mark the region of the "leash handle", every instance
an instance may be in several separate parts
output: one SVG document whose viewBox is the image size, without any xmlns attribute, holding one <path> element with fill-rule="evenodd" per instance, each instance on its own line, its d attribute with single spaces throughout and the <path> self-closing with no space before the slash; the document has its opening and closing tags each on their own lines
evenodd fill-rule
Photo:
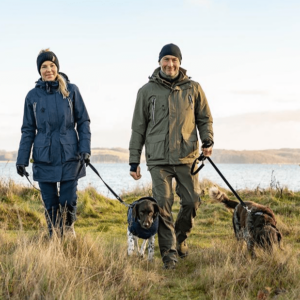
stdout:
<svg viewBox="0 0 300 300">
<path fill-rule="evenodd" d="M 90 167 L 102 181 L 109 190 L 116 198 L 116 199 L 124 205 L 128 207 L 130 206 L 122 200 L 121 197 L 116 194 L 112 189 L 102 178 L 94 166 L 90 163 L 88 163 L 87 166 L 91 166 Z"/>
<path fill-rule="evenodd" d="M 230 184 L 223 175 L 213 162 L 210 158 L 211 157 L 206 157 L 214 168 L 224 181 L 236 197 L 240 202 L 243 207 L 247 208 L 246 204 L 243 201 L 237 193 L 232 187 Z"/>
<path fill-rule="evenodd" d="M 204 161 L 206 158 L 203 154 L 202 152 L 201 155 L 196 159 L 194 161 L 191 168 L 191 175 L 194 175 L 198 173 L 205 165 L 204 166 Z M 195 166 L 198 161 L 201 161 L 202 163 L 198 168 L 198 169 L 194 171 Z"/>
</svg>

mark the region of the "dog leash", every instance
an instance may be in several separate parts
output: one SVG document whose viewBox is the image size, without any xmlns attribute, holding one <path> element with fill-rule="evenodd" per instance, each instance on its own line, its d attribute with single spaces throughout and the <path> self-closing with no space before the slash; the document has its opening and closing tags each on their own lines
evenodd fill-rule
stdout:
<svg viewBox="0 0 300 300">
<path fill-rule="evenodd" d="M 102 181 L 105 185 L 116 198 L 117 200 L 127 207 L 129 207 L 129 204 L 125 203 L 121 198 L 121 197 L 116 194 L 113 190 L 102 178 L 94 166 L 90 163 L 88 163 L 87 166 L 91 166 L 90 167 Z M 32 187 L 40 192 L 41 192 L 41 190 L 35 187 L 32 183 L 29 178 L 29 174 L 26 172 L 27 173 L 23 173 L 23 174 L 26 178 Z M 79 169 L 78 174 L 76 178 L 78 178 L 79 175 L 83 167 L 84 163 L 82 163 Z"/>
<path fill-rule="evenodd" d="M 29 174 L 26 172 L 27 173 L 23 173 L 23 174 L 26 178 L 32 187 L 40 192 L 41 192 L 41 190 L 35 187 L 32 183 L 29 178 Z"/>
<path fill-rule="evenodd" d="M 102 181 L 105 185 L 116 198 L 119 202 L 127 207 L 131 206 L 130 205 L 123 201 L 120 196 L 117 195 L 113 190 L 102 178 L 96 169 L 91 163 L 87 163 L 87 167 L 88 165 Z"/>
<path fill-rule="evenodd" d="M 207 159 L 211 164 L 217 172 L 227 185 L 236 197 L 240 202 L 243 207 L 249 212 L 252 212 L 248 208 L 244 202 L 226 179 L 224 176 L 213 162 L 210 157 L 205 157 L 203 153 L 201 153 L 201 155 L 193 162 L 191 170 L 191 174 L 194 175 L 198 173 L 204 166 L 204 160 Z M 194 170 L 197 161 L 201 161 L 202 163 L 199 168 L 195 171 Z"/>
</svg>

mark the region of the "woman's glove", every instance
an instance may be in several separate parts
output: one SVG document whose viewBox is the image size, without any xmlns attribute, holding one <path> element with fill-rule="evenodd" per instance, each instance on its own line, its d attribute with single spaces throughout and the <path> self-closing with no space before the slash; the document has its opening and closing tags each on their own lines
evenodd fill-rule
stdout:
<svg viewBox="0 0 300 300">
<path fill-rule="evenodd" d="M 81 153 L 81 160 L 80 158 L 81 163 L 85 163 L 86 165 L 87 166 L 90 162 L 90 154 L 86 153 Z"/>
<path fill-rule="evenodd" d="M 26 170 L 25 166 L 23 165 L 16 165 L 17 172 L 22 178 L 25 174 L 25 176 L 29 176 L 29 174 Z"/>
</svg>

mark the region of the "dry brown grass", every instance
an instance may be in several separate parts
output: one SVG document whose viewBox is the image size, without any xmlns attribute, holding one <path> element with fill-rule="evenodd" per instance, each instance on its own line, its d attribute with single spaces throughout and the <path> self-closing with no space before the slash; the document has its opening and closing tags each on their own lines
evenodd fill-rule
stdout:
<svg viewBox="0 0 300 300">
<path fill-rule="evenodd" d="M 108 243 L 101 237 L 94 239 L 88 235 L 80 236 L 75 240 L 67 239 L 63 241 L 57 238 L 49 240 L 42 232 L 30 238 L 21 232 L 13 243 L 7 232 L 0 232 L 0 239 L 2 243 L 0 277 L 1 275 L 1 299 L 146 299 L 151 287 L 159 282 L 160 276 L 148 267 L 144 261 L 136 260 L 127 258 L 124 246 L 112 241 Z"/>
<path fill-rule="evenodd" d="M 247 190 L 239 192 L 244 201 L 250 200 L 269 205 L 276 213 L 279 228 L 283 234 L 283 251 L 276 248 L 272 256 L 258 249 L 257 254 L 258 258 L 254 260 L 249 257 L 243 244 L 235 241 L 231 221 L 231 213 L 220 204 L 214 202 L 207 197 L 208 189 L 214 184 L 207 180 L 200 183 L 202 194 L 202 203 L 195 221 L 195 226 L 188 240 L 190 254 L 185 260 L 180 259 L 175 270 L 163 270 L 156 239 L 155 258 L 153 264 L 136 256 L 127 258 L 126 208 L 118 202 L 99 195 L 92 187 L 79 192 L 78 219 L 76 223 L 77 240 L 68 239 L 62 240 L 56 238 L 49 240 L 46 233 L 42 207 L 38 193 L 30 189 L 22 188 L 12 183 L 8 186 L 0 186 L 0 218 L 2 218 L 0 233 L 0 299 L 31 299 L 36 300 L 64 299 L 68 300 L 107 299 L 148 299 L 153 300 L 168 299 L 243 300 L 262 299 L 293 300 L 300 299 L 300 241 L 299 237 L 300 227 L 300 193 L 285 191 L 281 196 L 274 190 Z M 123 194 L 122 197 L 129 203 L 141 196 L 150 195 L 149 186 Z M 40 222 L 32 223 L 32 215 L 25 214 L 26 210 L 31 214 L 35 214 Z M 179 208 L 177 197 L 174 206 L 174 219 Z M 9 216 L 5 218 L 4 209 Z"/>
</svg>

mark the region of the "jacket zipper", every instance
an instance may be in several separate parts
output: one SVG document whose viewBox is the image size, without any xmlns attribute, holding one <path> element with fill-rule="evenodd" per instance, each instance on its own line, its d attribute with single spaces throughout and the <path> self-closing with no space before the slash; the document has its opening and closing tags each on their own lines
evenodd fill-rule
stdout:
<svg viewBox="0 0 300 300">
<path fill-rule="evenodd" d="M 156 99 L 154 96 L 152 99 L 152 111 L 153 123 L 155 126 L 155 103 Z"/>
<path fill-rule="evenodd" d="M 192 111 L 193 109 L 193 101 L 191 95 L 188 95 L 189 102 L 191 106 Z"/>
<path fill-rule="evenodd" d="M 38 124 L 37 120 L 36 109 L 37 102 L 34 102 L 33 104 L 33 108 L 35 119 L 37 129 L 38 128 Z"/>
<path fill-rule="evenodd" d="M 73 113 L 73 107 L 71 99 L 69 97 L 67 98 L 68 100 L 69 106 L 70 108 L 71 116 L 71 120 L 74 124 Z"/>
</svg>

